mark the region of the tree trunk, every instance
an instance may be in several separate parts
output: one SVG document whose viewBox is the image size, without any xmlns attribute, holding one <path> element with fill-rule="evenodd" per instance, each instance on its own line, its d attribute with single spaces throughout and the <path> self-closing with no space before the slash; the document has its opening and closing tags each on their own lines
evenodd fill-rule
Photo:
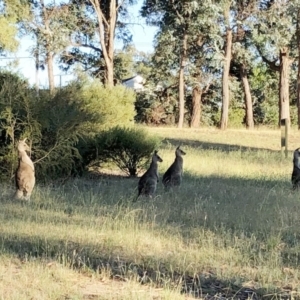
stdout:
<svg viewBox="0 0 300 300">
<path fill-rule="evenodd" d="M 37 47 L 35 53 L 35 84 L 36 94 L 39 95 L 39 46 L 37 41 Z"/>
<path fill-rule="evenodd" d="M 222 81 L 222 107 L 221 114 L 220 129 L 226 129 L 228 125 L 229 102 L 229 75 L 231 59 L 232 49 L 232 30 L 228 27 L 226 31 L 226 42 L 225 53 L 223 70 Z"/>
<path fill-rule="evenodd" d="M 192 114 L 190 126 L 192 128 L 198 128 L 200 125 L 201 114 L 202 110 L 201 105 L 202 94 L 202 90 L 198 84 L 193 90 L 192 101 Z"/>
<path fill-rule="evenodd" d="M 106 84 L 110 86 L 114 86 L 114 48 L 115 30 L 117 18 L 117 5 L 116 0 L 111 0 L 110 3 L 110 11 L 109 24 L 107 42 L 107 52 L 108 56 L 105 60 L 106 62 L 106 73 L 107 71 L 106 78 L 107 76 Z"/>
<path fill-rule="evenodd" d="M 279 127 L 281 119 L 286 119 L 288 123 L 288 126 L 290 126 L 290 119 L 289 98 L 289 63 L 290 65 L 288 53 L 289 52 L 288 47 L 284 47 L 280 49 L 280 71 L 279 92 Z"/>
<path fill-rule="evenodd" d="M 48 78 L 49 82 L 49 86 L 50 94 L 53 95 L 55 91 L 54 77 L 53 66 L 53 60 L 54 54 L 49 51 L 48 50 L 46 56 L 47 62 Z"/>
<path fill-rule="evenodd" d="M 47 38 L 46 45 L 46 61 L 48 73 L 49 90 L 51 95 L 53 95 L 55 91 L 54 77 L 53 66 L 53 61 L 54 55 L 52 51 L 51 50 L 51 44 L 52 40 L 51 35 L 53 34 L 50 28 L 50 21 L 51 17 L 49 15 L 45 5 L 44 0 L 40 0 L 40 1 L 42 8 L 42 16 L 44 24 L 44 31 L 47 32 L 46 37 Z"/>
<path fill-rule="evenodd" d="M 105 85 L 110 86 L 114 86 L 114 46 L 115 30 L 117 18 L 118 10 L 121 4 L 117 5 L 116 0 L 110 0 L 109 5 L 109 15 L 106 17 L 100 6 L 100 0 L 89 0 L 93 6 L 96 12 L 98 20 L 98 26 L 101 48 L 105 63 L 105 73 L 104 77 Z"/>
<path fill-rule="evenodd" d="M 114 84 L 114 64 L 113 59 L 110 59 L 110 58 L 106 61 L 105 72 L 105 85 L 108 86 L 113 86 Z"/>
<path fill-rule="evenodd" d="M 250 86 L 248 81 L 247 74 L 245 68 L 245 67 L 242 63 L 240 66 L 240 74 L 243 87 L 245 100 L 246 114 L 246 128 L 249 129 L 254 129 L 253 110 L 252 99 L 250 90 Z"/>
<path fill-rule="evenodd" d="M 298 128 L 300 131 L 300 8 L 297 13 L 297 29 L 296 33 L 297 37 L 298 58 L 298 65 L 297 82 L 297 101 L 298 119 Z"/>
<path fill-rule="evenodd" d="M 179 75 L 179 115 L 178 128 L 182 128 L 183 127 L 184 119 L 184 108 L 185 104 L 184 95 L 185 87 L 184 74 L 184 70 L 186 62 L 187 48 L 187 38 L 188 36 L 186 32 L 184 32 L 183 39 L 183 44 L 182 49 L 180 66 Z"/>
</svg>

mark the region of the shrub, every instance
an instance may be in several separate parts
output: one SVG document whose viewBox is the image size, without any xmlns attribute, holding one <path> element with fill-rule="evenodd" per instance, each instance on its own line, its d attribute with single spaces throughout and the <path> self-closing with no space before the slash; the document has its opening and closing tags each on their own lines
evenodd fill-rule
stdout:
<svg viewBox="0 0 300 300">
<path fill-rule="evenodd" d="M 153 124 L 157 125 L 166 124 L 170 125 L 175 124 L 175 120 L 178 116 L 178 103 L 176 97 L 169 94 L 165 97 L 166 96 L 160 96 L 158 92 L 152 93 L 154 92 L 145 91 L 147 92 L 141 92 L 137 93 L 136 101 L 135 104 L 135 108 L 137 113 L 134 120 L 138 123 Z"/>
<path fill-rule="evenodd" d="M 36 166 L 37 180 L 70 175 L 74 170 L 75 164 L 81 163 L 80 151 L 76 148 L 79 141 L 93 139 L 96 134 L 105 128 L 118 124 L 132 124 L 134 116 L 134 105 L 135 97 L 134 92 L 122 86 L 106 88 L 100 83 L 96 81 L 86 82 L 72 82 L 66 87 L 59 89 L 53 97 L 47 90 L 41 90 L 39 97 L 29 86 L 27 82 L 16 75 L 8 72 L 0 72 L 0 178 L 12 178 L 17 162 L 17 154 L 15 148 L 15 144 L 18 139 L 26 137 L 31 141 L 33 151 L 32 158 Z M 86 165 L 87 161 L 82 160 L 82 166 Z M 88 152 L 94 151 L 92 147 Z"/>
<path fill-rule="evenodd" d="M 87 110 L 93 110 L 94 114 L 96 114 L 101 122 L 97 125 L 102 125 L 99 127 L 91 126 L 91 129 L 99 131 L 100 130 L 110 128 L 115 126 L 120 125 L 124 126 L 133 125 L 134 122 L 135 110 L 134 104 L 135 100 L 135 92 L 121 85 L 110 87 L 104 87 L 98 80 L 94 80 L 90 82 L 86 82 L 80 91 L 80 97 L 88 103 Z"/>
<path fill-rule="evenodd" d="M 245 116 L 245 110 L 241 108 L 234 108 L 234 107 L 229 109 L 228 122 L 228 127 L 233 128 L 239 128 L 243 126 L 243 124 Z"/>
<path fill-rule="evenodd" d="M 100 162 L 100 158 L 98 154 L 97 142 L 96 141 L 95 137 L 88 137 L 80 138 L 77 144 L 76 145 L 76 150 L 78 151 L 79 157 L 80 158 L 75 158 L 74 161 L 73 167 L 71 173 L 74 176 L 82 176 L 87 169 L 92 165 L 98 165 Z"/>
<path fill-rule="evenodd" d="M 0 74 L 0 167 L 0 179 L 12 178 L 17 164 L 17 153 L 15 147 L 16 141 L 24 137 L 28 137 L 32 140 L 32 137 L 39 138 L 40 134 L 40 126 L 36 121 L 32 114 L 32 109 L 35 103 L 33 93 L 30 89 L 27 81 L 21 78 L 16 74 L 6 71 L 2 71 Z"/>
<path fill-rule="evenodd" d="M 151 136 L 144 130 L 140 128 L 129 128 L 117 126 L 98 135 L 95 140 L 100 159 L 104 161 L 112 161 L 124 172 L 131 176 L 136 176 L 138 171 L 145 166 L 145 163 L 148 162 L 154 150 L 158 147 L 160 140 L 156 137 Z"/>
</svg>

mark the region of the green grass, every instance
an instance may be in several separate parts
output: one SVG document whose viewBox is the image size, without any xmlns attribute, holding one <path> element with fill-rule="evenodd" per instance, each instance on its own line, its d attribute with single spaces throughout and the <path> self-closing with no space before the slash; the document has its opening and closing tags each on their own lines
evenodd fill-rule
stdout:
<svg viewBox="0 0 300 300">
<path fill-rule="evenodd" d="M 184 158 L 184 178 L 181 188 L 165 193 L 160 181 L 155 199 L 140 198 L 136 203 L 132 201 L 136 196 L 138 179 L 131 179 L 114 176 L 103 176 L 92 180 L 87 178 L 70 180 L 63 186 L 53 185 L 45 186 L 37 185 L 31 203 L 14 202 L 9 198 L 13 191 L 8 185 L 1 185 L 0 238 L 0 276 L 5 279 L 2 291 L 10 282 L 14 293 L 13 297 L 0 291 L 0 299 L 85 299 L 84 288 L 74 288 L 72 278 L 86 286 L 87 277 L 97 286 L 106 278 L 120 278 L 128 280 L 122 287 L 122 294 L 115 293 L 114 289 L 108 289 L 106 294 L 99 294 L 97 299 L 154 299 L 158 293 L 160 299 L 185 299 L 178 291 L 203 297 L 207 294 L 214 296 L 222 295 L 226 298 L 243 298 L 250 289 L 256 292 L 254 296 L 249 295 L 249 299 L 297 297 L 300 292 L 299 254 L 300 250 L 300 193 L 291 192 L 292 150 L 288 159 L 280 157 L 280 131 L 257 130 L 250 132 L 243 130 L 229 130 L 225 132 L 205 129 L 201 130 L 149 128 L 150 132 L 165 138 L 158 152 L 164 161 L 159 166 L 161 176 L 173 160 L 175 147 L 178 143 L 187 154 Z M 299 133 L 295 131 L 290 135 L 290 149 L 296 149 Z M 48 261 L 55 261 L 55 268 L 48 268 Z M 27 294 L 18 287 L 23 285 L 27 287 Z M 136 282 L 147 283 L 148 289 Z M 39 282 L 29 285 L 30 280 Z M 111 283 L 118 285 L 119 281 Z"/>
</svg>

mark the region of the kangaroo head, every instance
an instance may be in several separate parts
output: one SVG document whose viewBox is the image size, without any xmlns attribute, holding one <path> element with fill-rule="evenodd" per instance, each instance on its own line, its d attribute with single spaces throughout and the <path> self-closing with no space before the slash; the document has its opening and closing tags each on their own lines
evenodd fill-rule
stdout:
<svg viewBox="0 0 300 300">
<path fill-rule="evenodd" d="M 152 158 L 152 161 L 159 162 L 163 162 L 162 158 L 157 154 L 158 152 L 159 151 L 155 150 Z"/>
<path fill-rule="evenodd" d="M 20 140 L 18 143 L 17 148 L 19 152 L 30 151 L 30 147 L 26 144 L 26 137 L 24 140 Z"/>
<path fill-rule="evenodd" d="M 294 160 L 293 158 L 294 165 L 296 165 L 300 170 L 300 148 L 297 148 L 294 152 Z"/>
<path fill-rule="evenodd" d="M 179 156 L 186 155 L 186 151 L 185 153 L 181 148 L 180 150 L 180 146 L 177 147 L 175 152 L 176 156 Z"/>
</svg>

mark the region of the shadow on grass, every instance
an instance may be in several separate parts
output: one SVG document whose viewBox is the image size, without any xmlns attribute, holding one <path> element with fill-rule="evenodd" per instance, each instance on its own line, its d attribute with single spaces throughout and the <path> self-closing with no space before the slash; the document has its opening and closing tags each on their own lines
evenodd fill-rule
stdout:
<svg viewBox="0 0 300 300">
<path fill-rule="evenodd" d="M 258 238 L 265 239 L 270 232 L 281 234 L 287 233 L 284 242 L 290 245 L 296 240 L 300 243 L 300 231 L 295 229 L 300 225 L 298 216 L 300 209 L 297 193 L 292 191 L 290 180 L 267 178 L 262 179 L 244 178 L 236 176 L 227 177 L 215 176 L 197 176 L 185 172 L 181 188 L 169 192 L 165 191 L 160 181 L 158 185 L 155 199 L 141 198 L 136 202 L 138 178 L 129 178 L 123 179 L 116 177 L 102 178 L 98 180 L 93 180 L 84 178 L 66 183 L 62 188 L 49 189 L 40 188 L 35 202 L 34 197 L 30 205 L 33 210 L 38 210 L 58 212 L 65 212 L 67 224 L 68 217 L 75 214 L 94 217 L 110 214 L 113 216 L 118 215 L 127 209 L 142 209 L 146 212 L 152 211 L 154 206 L 153 214 L 157 215 L 156 219 L 161 225 L 172 224 L 180 226 L 185 232 L 189 232 L 190 228 L 204 227 L 215 232 L 220 227 L 226 230 L 242 232 L 248 236 L 255 234 Z M 284 228 L 278 227 L 278 219 L 285 223 Z M 10 203 L 11 199 L 0 202 Z M 16 208 L 14 213 L 19 214 Z M 21 202 L 22 206 L 27 204 Z"/>
<path fill-rule="evenodd" d="M 227 152 L 237 151 L 246 152 L 251 151 L 255 152 L 260 151 L 267 151 L 271 153 L 276 153 L 281 154 L 281 150 L 275 150 L 267 148 L 261 148 L 246 146 L 242 146 L 235 144 L 231 144 L 217 143 L 209 142 L 198 140 L 191 140 L 182 138 L 182 139 L 165 138 L 163 141 L 164 145 L 170 144 L 175 147 L 181 145 L 183 149 L 185 145 L 194 148 L 199 148 L 205 150 L 213 150 L 223 152 Z M 278 142 L 278 149 L 280 149 L 280 145 Z M 288 152 L 292 153 L 292 150 Z"/>
<path fill-rule="evenodd" d="M 47 190 L 44 193 L 41 187 L 37 200 L 29 204 L 34 211 L 39 210 L 65 213 L 64 223 L 68 223 L 68 217 L 75 214 L 87 217 L 95 217 L 109 214 L 113 217 L 122 214 L 122 210 L 141 209 L 145 211 L 149 218 L 149 211 L 157 216 L 155 220 L 161 224 L 180 226 L 184 232 L 189 232 L 191 228 L 205 228 L 216 232 L 221 227 L 226 230 L 241 233 L 247 236 L 255 235 L 259 239 L 264 240 L 269 233 L 285 235 L 284 242 L 291 246 L 296 240 L 300 245 L 300 232 L 296 227 L 300 227 L 300 222 L 298 216 L 300 209 L 297 193 L 292 191 L 290 182 L 283 179 L 274 179 L 270 178 L 260 179 L 251 178 L 211 176 L 202 177 L 193 175 L 185 172 L 181 188 L 169 192 L 165 191 L 160 181 L 158 185 L 155 199 L 141 198 L 135 202 L 137 191 L 137 178 L 123 179 L 112 177 L 98 180 L 82 179 L 68 182 L 63 187 L 53 190 Z M 278 219 L 285 223 L 284 228 L 278 227 Z M 6 204 L 12 200 L 5 200 Z M 22 201 L 20 205 L 27 205 Z M 14 213 L 19 214 L 16 208 Z M 51 213 L 46 217 L 51 218 Z M 40 222 L 36 218 L 34 222 Z M 55 222 L 56 215 L 52 220 Z"/>
<path fill-rule="evenodd" d="M 289 225 L 289 232 L 294 231 L 291 225 L 296 226 L 300 222 L 292 224 L 290 214 L 294 214 L 292 220 L 298 220 L 300 204 L 295 197 L 286 181 L 269 179 L 261 180 L 233 177 L 228 178 L 213 176 L 201 177 L 190 174 L 185 174 L 183 183 L 178 191 L 164 192 L 161 182 L 157 192 L 159 196 L 156 200 L 141 200 L 134 204 L 126 199 L 133 194 L 138 179 L 122 179 L 113 177 L 92 181 L 79 180 L 66 183 L 63 190 L 56 190 L 44 195 L 40 195 L 41 201 L 27 205 L 28 212 L 32 213 L 33 217 L 32 221 L 39 222 L 34 216 L 41 210 L 56 211 L 62 210 L 66 215 L 47 217 L 48 223 L 69 224 L 68 216 L 76 213 L 88 216 L 100 216 L 105 214 L 105 209 L 110 208 L 109 217 L 118 204 L 128 209 L 143 208 L 148 214 L 151 205 L 156 207 L 152 215 L 161 215 L 155 219 L 159 226 L 173 224 L 182 228 L 182 235 L 188 239 L 189 232 L 196 228 L 208 229 L 217 232 L 220 227 L 234 234 L 239 231 L 249 235 L 256 235 L 260 228 L 264 233 L 262 240 L 268 236 L 272 228 L 278 226 L 278 219 Z M 15 234 L 5 235 L 0 233 L 0 244 L 2 253 L 15 253 L 22 259 L 34 258 L 49 259 L 55 259 L 72 268 L 110 269 L 113 276 L 137 278 L 141 283 L 153 282 L 159 286 L 179 286 L 182 292 L 192 294 L 196 297 L 203 297 L 209 294 L 209 299 L 286 299 L 291 298 L 278 288 L 271 296 L 269 291 L 262 289 L 246 288 L 235 283 L 237 279 L 225 280 L 218 278 L 212 273 L 205 273 L 201 270 L 195 275 L 172 271 L 162 264 L 158 264 L 155 268 L 145 259 L 142 265 L 113 254 L 104 254 L 99 251 L 97 244 L 83 244 L 58 239 L 48 240 L 40 236 L 34 236 L 26 237 Z M 298 263 L 299 253 L 290 251 L 282 251 L 283 264 Z M 294 243 L 287 240 L 291 238 L 295 239 L 295 235 L 288 233 L 286 237 L 286 243 Z M 24 213 L 20 215 L 8 214 L 10 218 L 24 217 Z M 48 195 L 53 196 L 53 200 L 48 200 Z M 116 214 L 123 212 L 116 208 Z M 276 210 L 280 204 L 280 211 Z M 282 231 L 279 227 L 278 232 Z"/>
<path fill-rule="evenodd" d="M 91 244 L 82 244 L 58 239 L 46 240 L 42 237 L 38 236 L 25 237 L 18 235 L 13 235 L 7 236 L 0 234 L 1 248 L 1 252 L 7 254 L 14 254 L 22 261 L 29 261 L 33 259 L 50 260 L 55 260 L 72 269 L 78 269 L 87 268 L 100 272 L 103 270 L 112 272 L 111 278 L 124 279 L 128 278 L 136 280 L 142 284 L 154 283 L 158 287 L 162 287 L 175 288 L 180 291 L 196 298 L 213 299 L 280 299 L 290 299 L 290 294 L 286 291 L 277 290 L 272 292 L 262 289 L 256 290 L 250 287 L 244 287 L 234 283 L 236 279 L 228 280 L 222 280 L 208 272 L 202 273 L 192 276 L 175 271 L 167 270 L 165 265 L 161 264 L 155 269 L 147 265 L 147 261 L 143 264 L 138 264 L 123 259 L 119 256 L 108 255 L 104 256 L 97 248 L 97 245 Z"/>
</svg>

